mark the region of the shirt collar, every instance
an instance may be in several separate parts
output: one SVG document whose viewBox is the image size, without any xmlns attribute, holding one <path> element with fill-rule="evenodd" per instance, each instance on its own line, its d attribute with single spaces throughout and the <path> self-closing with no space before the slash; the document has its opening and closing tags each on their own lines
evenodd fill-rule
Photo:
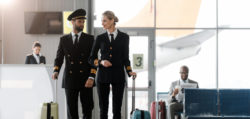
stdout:
<svg viewBox="0 0 250 119">
<path fill-rule="evenodd" d="M 75 37 L 75 33 L 73 32 L 71 32 L 72 37 Z M 82 32 L 78 32 L 80 33 L 77 33 L 79 39 L 79 36 L 81 36 Z"/>
<path fill-rule="evenodd" d="M 189 83 L 189 79 L 188 78 L 185 80 L 180 79 L 180 83 Z"/>
<path fill-rule="evenodd" d="M 33 56 L 37 57 L 38 56 L 34 53 L 33 52 Z M 39 53 L 39 56 L 41 56 L 41 53 Z"/>
<path fill-rule="evenodd" d="M 115 34 L 114 35 L 114 39 L 117 35 L 118 34 L 118 30 L 116 29 L 111 33 L 110 33 L 107 29 L 108 36 L 110 36 L 110 34 Z"/>
</svg>

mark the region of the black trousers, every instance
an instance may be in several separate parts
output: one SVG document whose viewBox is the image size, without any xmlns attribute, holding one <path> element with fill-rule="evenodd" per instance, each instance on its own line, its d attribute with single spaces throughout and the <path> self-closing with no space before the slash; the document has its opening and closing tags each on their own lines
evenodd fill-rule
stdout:
<svg viewBox="0 0 250 119">
<path fill-rule="evenodd" d="M 92 111 L 94 106 L 93 95 L 93 88 L 84 88 L 82 89 L 77 90 L 73 89 L 65 89 L 67 105 L 67 115 L 68 119 L 79 119 L 78 110 L 78 102 L 79 92 L 80 94 L 80 99 L 82 106 L 83 119 L 91 119 L 92 115 Z"/>
<path fill-rule="evenodd" d="M 97 88 L 99 100 L 100 114 L 100 119 L 108 119 L 108 111 L 109 101 L 110 85 L 112 85 L 112 92 L 113 96 L 112 99 L 113 115 L 113 119 L 121 119 L 121 109 L 123 96 L 124 88 L 125 84 L 123 83 L 97 83 Z"/>
</svg>

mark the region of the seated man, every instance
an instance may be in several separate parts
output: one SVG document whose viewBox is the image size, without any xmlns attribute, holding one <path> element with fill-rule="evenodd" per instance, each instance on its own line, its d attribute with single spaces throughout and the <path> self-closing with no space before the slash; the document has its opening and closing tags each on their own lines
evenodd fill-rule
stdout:
<svg viewBox="0 0 250 119">
<path fill-rule="evenodd" d="M 189 83 L 193 84 L 197 84 L 196 86 L 198 89 L 198 83 L 188 78 L 188 76 L 189 70 L 187 66 L 182 66 L 180 69 L 180 73 L 181 79 L 180 79 L 176 81 L 172 82 L 169 92 L 168 103 L 169 104 L 168 107 L 168 119 L 175 119 L 175 114 L 179 112 L 182 112 L 183 110 L 183 102 L 182 104 L 183 98 L 183 93 L 181 87 L 180 89 L 181 85 Z"/>
</svg>

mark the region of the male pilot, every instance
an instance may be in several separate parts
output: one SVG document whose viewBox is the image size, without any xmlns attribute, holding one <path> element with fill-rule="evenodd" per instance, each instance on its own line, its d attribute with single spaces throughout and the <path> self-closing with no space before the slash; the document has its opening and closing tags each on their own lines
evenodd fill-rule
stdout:
<svg viewBox="0 0 250 119">
<path fill-rule="evenodd" d="M 170 87 L 168 101 L 168 119 L 175 119 L 175 114 L 178 112 L 182 112 L 183 110 L 183 102 L 182 104 L 183 98 L 183 94 L 180 94 L 181 90 L 180 89 L 180 85 L 187 83 L 190 83 L 197 84 L 197 88 L 198 88 L 198 84 L 197 82 L 192 80 L 188 78 L 189 68 L 186 66 L 182 66 L 180 69 L 180 73 L 181 79 L 178 80 L 173 82 L 172 83 Z"/>
<path fill-rule="evenodd" d="M 92 88 L 94 84 L 94 78 L 91 77 L 91 72 L 93 76 L 96 72 L 96 69 L 91 69 L 91 65 L 87 62 L 91 51 L 94 40 L 93 36 L 82 32 L 84 27 L 86 11 L 83 9 L 78 9 L 68 16 L 68 20 L 73 24 L 73 30 L 70 34 L 62 36 L 60 40 L 54 64 L 54 72 L 52 76 L 53 79 L 57 79 L 60 70 L 63 63 L 64 57 L 66 62 L 63 77 L 62 88 L 65 88 L 66 99 L 67 103 L 67 115 L 68 119 L 79 119 L 78 110 L 78 97 L 80 94 L 80 99 L 82 106 L 83 119 L 91 119 L 92 115 L 92 111 L 94 106 L 93 97 L 93 90 Z"/>
</svg>

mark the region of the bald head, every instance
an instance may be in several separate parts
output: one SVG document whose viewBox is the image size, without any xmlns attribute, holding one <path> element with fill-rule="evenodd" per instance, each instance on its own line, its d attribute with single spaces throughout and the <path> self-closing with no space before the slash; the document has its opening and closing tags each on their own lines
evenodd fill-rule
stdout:
<svg viewBox="0 0 250 119">
<path fill-rule="evenodd" d="M 185 66 L 181 66 L 180 71 L 181 78 L 182 80 L 186 80 L 188 78 L 189 68 L 188 67 L 184 65 Z"/>
</svg>

